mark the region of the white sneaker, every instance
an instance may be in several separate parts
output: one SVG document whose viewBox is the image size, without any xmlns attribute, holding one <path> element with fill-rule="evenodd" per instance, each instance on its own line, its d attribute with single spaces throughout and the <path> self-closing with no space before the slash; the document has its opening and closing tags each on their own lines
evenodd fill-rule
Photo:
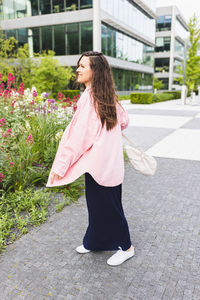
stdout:
<svg viewBox="0 0 200 300">
<path fill-rule="evenodd" d="M 89 253 L 91 250 L 86 249 L 82 244 L 80 247 L 79 245 L 76 249 L 77 252 L 82 254 Z"/>
<path fill-rule="evenodd" d="M 134 254 L 134 246 L 132 250 L 128 251 L 123 251 L 121 247 L 118 247 L 121 249 L 119 250 L 107 260 L 107 264 L 112 266 L 116 266 L 121 264 L 128 259 L 134 256 L 135 252 Z"/>
</svg>

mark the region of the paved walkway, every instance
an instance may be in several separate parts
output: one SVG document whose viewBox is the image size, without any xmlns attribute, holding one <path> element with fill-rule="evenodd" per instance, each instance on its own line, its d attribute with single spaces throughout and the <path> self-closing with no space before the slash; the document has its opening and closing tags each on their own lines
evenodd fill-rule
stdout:
<svg viewBox="0 0 200 300">
<path fill-rule="evenodd" d="M 123 186 L 123 203 L 130 229 L 131 237 L 136 250 L 136 256 L 118 267 L 111 267 L 106 264 L 106 260 L 113 252 L 102 252 L 80 255 L 73 250 L 81 243 L 87 225 L 87 211 L 84 197 L 80 198 L 78 203 L 65 207 L 63 211 L 53 215 L 40 227 L 36 228 L 8 247 L 6 252 L 0 256 L 0 300 L 16 299 L 39 300 L 45 299 L 66 300 L 125 300 L 130 299 L 161 300 L 181 300 L 200 299 L 200 170 L 199 144 L 200 138 L 200 105 L 182 107 L 178 101 L 168 102 L 145 106 L 124 104 L 130 114 L 131 126 L 125 131 L 141 146 L 157 156 L 158 170 L 154 177 L 146 177 L 137 173 L 128 163 L 126 167 L 125 178 Z"/>
</svg>

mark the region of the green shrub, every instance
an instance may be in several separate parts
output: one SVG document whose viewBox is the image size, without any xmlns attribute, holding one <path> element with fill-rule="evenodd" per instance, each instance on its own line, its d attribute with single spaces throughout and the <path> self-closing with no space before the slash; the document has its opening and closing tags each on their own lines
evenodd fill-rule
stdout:
<svg viewBox="0 0 200 300">
<path fill-rule="evenodd" d="M 152 99 L 153 93 L 131 93 L 130 95 L 130 99 L 131 103 L 138 104 L 150 104 L 152 103 Z"/>
<path fill-rule="evenodd" d="M 159 102 L 171 100 L 175 97 L 171 94 L 169 93 L 157 93 L 159 94 L 154 94 L 153 97 L 153 102 Z"/>
<path fill-rule="evenodd" d="M 62 92 L 66 98 L 70 98 L 73 99 L 71 98 L 78 96 L 76 95 L 80 95 L 80 90 L 63 90 Z"/>
<path fill-rule="evenodd" d="M 167 92 L 163 92 L 166 94 L 169 94 L 173 96 L 172 100 L 173 99 L 180 99 L 181 97 L 181 91 L 171 91 Z"/>
<path fill-rule="evenodd" d="M 121 100 L 129 100 L 130 99 L 130 95 L 118 95 L 118 99 Z"/>
</svg>

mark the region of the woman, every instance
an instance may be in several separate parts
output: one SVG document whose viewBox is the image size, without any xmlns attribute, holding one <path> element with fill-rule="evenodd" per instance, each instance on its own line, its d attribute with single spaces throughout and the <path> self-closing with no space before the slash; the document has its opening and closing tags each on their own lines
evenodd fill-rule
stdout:
<svg viewBox="0 0 200 300">
<path fill-rule="evenodd" d="M 85 173 L 86 199 L 89 217 L 89 224 L 83 239 L 83 244 L 75 249 L 80 253 L 87 253 L 91 251 L 108 250 L 119 250 L 106 261 L 110 265 L 118 265 L 134 255 L 134 248 L 131 243 L 128 225 L 123 210 L 121 201 L 122 191 L 122 184 L 124 176 L 124 169 L 123 148 L 121 131 L 127 127 L 129 119 L 127 114 L 120 104 L 115 93 L 113 80 L 111 70 L 107 61 L 103 54 L 98 52 L 89 51 L 82 54 L 77 64 L 77 81 L 86 87 L 77 104 L 77 109 L 70 123 L 65 130 L 59 145 L 51 170 L 47 184 L 47 187 L 58 186 L 70 183 Z"/>
</svg>

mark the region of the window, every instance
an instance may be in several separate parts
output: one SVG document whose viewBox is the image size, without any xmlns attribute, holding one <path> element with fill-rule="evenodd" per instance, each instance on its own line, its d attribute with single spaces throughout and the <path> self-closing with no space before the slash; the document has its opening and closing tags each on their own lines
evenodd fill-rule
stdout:
<svg viewBox="0 0 200 300">
<path fill-rule="evenodd" d="M 124 69 L 112 68 L 112 71 L 116 90 L 121 91 L 130 91 L 141 90 L 139 91 L 146 90 L 152 90 L 153 75 L 152 74 L 144 73 L 133 71 L 126 70 Z"/>
<path fill-rule="evenodd" d="M 80 0 L 80 9 L 87 9 L 92 7 L 92 0 Z"/>
<path fill-rule="evenodd" d="M 78 10 L 78 0 L 66 0 L 66 11 L 73 11 Z"/>
<path fill-rule="evenodd" d="M 39 14 L 38 11 L 38 0 L 27 0 L 27 16 L 34 16 Z"/>
<path fill-rule="evenodd" d="M 153 67 L 154 60 L 153 57 L 154 48 L 139 41 L 125 34 L 106 24 L 102 24 L 102 52 L 106 55 L 133 62 L 140 64 L 143 64 L 148 65 Z"/>
<path fill-rule="evenodd" d="M 53 13 L 57 13 L 64 12 L 64 0 L 52 0 L 52 11 Z"/>
<path fill-rule="evenodd" d="M 54 28 L 54 50 L 56 54 L 54 55 L 63 55 L 67 54 L 65 52 L 65 25 L 63 24 L 59 25 L 55 25 Z"/>
<path fill-rule="evenodd" d="M 50 0 L 40 0 L 40 14 L 50 14 L 51 12 L 51 7 Z"/>
<path fill-rule="evenodd" d="M 52 50 L 52 26 L 43 26 L 45 27 L 41 27 L 42 35 L 42 50 L 47 50 L 45 51 Z"/>
<path fill-rule="evenodd" d="M 156 21 L 156 31 L 171 31 L 171 22 L 172 18 L 170 14 L 169 16 L 160 16 Z"/>
<path fill-rule="evenodd" d="M 66 43 L 67 55 L 78 54 L 79 54 L 79 24 L 77 23 L 73 23 L 71 24 L 67 24 L 66 27 L 67 28 L 66 33 Z"/>
<path fill-rule="evenodd" d="M 93 49 L 93 44 L 92 46 L 93 41 L 92 36 L 92 22 L 82 22 L 81 24 L 80 22 L 81 30 L 81 43 L 80 47 L 81 49 L 81 53 L 85 51 L 89 51 Z"/>
<path fill-rule="evenodd" d="M 33 50 L 35 53 L 39 53 L 40 51 L 40 28 L 32 28 L 32 38 Z"/>
<path fill-rule="evenodd" d="M 155 72 L 169 72 L 169 58 L 156 58 L 155 61 Z"/>
<path fill-rule="evenodd" d="M 159 37 L 157 38 L 156 39 L 156 45 L 155 52 L 165 52 L 170 51 L 170 47 L 171 39 L 170 37 Z"/>
<path fill-rule="evenodd" d="M 175 47 L 174 51 L 175 49 L 175 54 L 179 55 L 180 57 L 184 58 L 184 45 L 177 40 L 175 38 Z"/>
</svg>

